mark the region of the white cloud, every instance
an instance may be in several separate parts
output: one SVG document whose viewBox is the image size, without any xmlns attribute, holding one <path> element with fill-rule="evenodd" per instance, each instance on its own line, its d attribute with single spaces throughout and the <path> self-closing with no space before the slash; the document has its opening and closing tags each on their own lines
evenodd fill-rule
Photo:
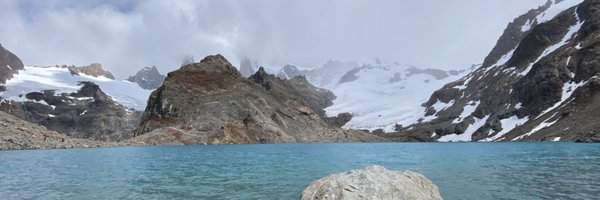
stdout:
<svg viewBox="0 0 600 200">
<path fill-rule="evenodd" d="M 101 1 L 54 0 L 44 1 L 24 0 L 20 1 L 6 0 L 0 2 L 0 43 L 21 57 L 25 63 L 37 65 L 72 64 L 82 65 L 94 62 L 102 63 L 119 77 L 123 78 L 144 66 L 157 65 L 164 72 L 178 68 L 183 56 L 192 54 L 198 59 L 209 54 L 222 53 L 235 65 L 239 57 L 248 56 L 264 64 L 281 64 L 290 62 L 311 67 L 317 66 L 330 59 L 353 60 L 369 60 L 376 56 L 385 60 L 430 67 L 462 67 L 482 61 L 497 39 L 508 22 L 529 9 L 541 4 L 544 0 L 527 1 L 515 0 L 492 0 L 488 1 L 472 0 L 441 1 L 437 0 L 409 1 L 386 0 L 376 1 L 359 0 L 353 1 L 331 0 L 327 1 L 313 0 L 298 1 L 286 0 L 188 0 L 166 1 L 158 0 L 105 2 Z"/>
</svg>

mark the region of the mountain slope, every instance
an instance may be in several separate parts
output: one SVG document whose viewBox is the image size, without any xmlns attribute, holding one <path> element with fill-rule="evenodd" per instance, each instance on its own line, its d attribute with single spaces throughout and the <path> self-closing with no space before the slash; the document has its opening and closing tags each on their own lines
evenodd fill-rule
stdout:
<svg viewBox="0 0 600 200">
<path fill-rule="evenodd" d="M 4 91 L 5 89 L 3 85 L 7 82 L 5 81 L 8 80 L 12 78 L 14 74 L 18 73 L 19 70 L 23 69 L 24 66 L 21 60 L 15 55 L 0 45 L 0 92 Z"/>
<path fill-rule="evenodd" d="M 138 129 L 138 138 L 147 138 L 156 140 L 161 138 L 174 139 L 181 143 L 188 144 L 273 143 L 341 141 L 386 141 L 385 139 L 358 131 L 344 131 L 326 122 L 320 115 L 324 113 L 323 108 L 327 103 L 327 92 L 315 91 L 306 85 L 306 80 L 298 79 L 296 83 L 269 75 L 262 69 L 247 79 L 238 71 L 221 55 L 205 57 L 201 62 L 184 66 L 180 69 L 169 73 L 162 86 L 152 93 Z"/>
<path fill-rule="evenodd" d="M 597 140 L 600 126 L 596 121 L 600 107 L 598 102 L 600 85 L 599 72 L 600 40 L 597 36 L 600 32 L 600 2 L 595 0 L 582 1 L 578 0 L 564 0 L 550 3 L 536 10 L 529 12 L 529 19 L 517 18 L 507 29 L 525 26 L 520 35 L 513 37 L 522 38 L 518 43 L 503 38 L 510 38 L 505 34 L 514 34 L 514 32 L 506 31 L 482 67 L 455 82 L 448 84 L 434 93 L 426 104 L 428 109 L 420 123 L 404 128 L 400 135 L 425 135 L 439 141 L 575 141 Z"/>
</svg>

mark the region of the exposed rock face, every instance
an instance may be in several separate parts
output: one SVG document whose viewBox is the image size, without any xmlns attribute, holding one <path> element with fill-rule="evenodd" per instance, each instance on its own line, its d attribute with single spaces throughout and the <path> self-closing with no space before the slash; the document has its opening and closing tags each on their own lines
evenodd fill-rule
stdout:
<svg viewBox="0 0 600 200">
<path fill-rule="evenodd" d="M 376 136 L 350 131 L 344 131 L 326 123 L 322 118 L 324 114 L 323 108 L 331 102 L 331 92 L 317 90 L 303 78 L 297 78 L 293 80 L 283 80 L 267 74 L 262 68 L 248 79 L 244 78 L 225 58 L 220 55 L 205 57 L 201 62 L 185 66 L 178 70 L 169 73 L 162 86 L 152 93 L 137 132 L 142 137 L 147 133 L 149 142 L 156 141 L 157 137 L 190 138 L 188 141 L 178 141 L 187 144 L 269 143 L 309 142 L 325 141 L 331 139 L 335 141 L 367 141 L 386 140 Z"/>
<path fill-rule="evenodd" d="M 458 81 L 449 84 L 434 93 L 425 105 L 428 109 L 420 124 L 402 128 L 402 134 L 406 135 L 417 134 L 443 141 L 584 141 L 596 138 L 600 130 L 599 117 L 600 103 L 600 38 L 596 37 L 600 32 L 600 1 L 588 0 L 577 6 L 569 8 L 550 20 L 537 24 L 533 23 L 518 36 L 507 36 L 516 32 L 515 27 L 523 26 L 525 22 L 530 22 L 542 18 L 548 5 L 518 18 L 509 27 L 482 67 Z M 505 38 L 521 38 L 518 43 Z M 507 52 L 502 56 L 495 56 L 499 52 Z"/>
<path fill-rule="evenodd" d="M 101 76 L 114 80 L 114 77 L 111 72 L 107 71 L 103 69 L 101 64 L 97 63 L 94 63 L 88 66 L 83 66 L 79 67 L 71 66 L 68 67 L 69 71 L 73 74 L 83 74 L 96 77 L 103 77 Z"/>
<path fill-rule="evenodd" d="M 0 45 L 0 93 L 3 89 L 5 87 L 1 85 L 7 82 L 5 81 L 11 78 L 12 78 L 14 73 L 15 74 L 19 72 L 17 71 L 20 70 L 24 68 L 24 66 L 21 60 L 15 55 L 9 51 L 5 49 Z"/>
<path fill-rule="evenodd" d="M 74 148 L 91 147 L 110 146 L 116 144 L 112 144 L 103 142 L 80 139 L 74 139 L 65 135 L 47 129 L 41 126 L 24 121 L 4 112 L 0 111 L 0 150 L 13 150 L 36 149 L 61 148 Z"/>
<path fill-rule="evenodd" d="M 8 101 L 4 101 L 0 102 L 0 110 L 4 111 L 17 117 L 33 123 L 42 125 L 51 130 L 57 131 L 72 137 L 108 141 L 118 141 L 133 137 L 136 126 L 142 113 L 126 109 L 125 107 L 113 101 L 112 98 L 101 91 L 98 85 L 90 82 L 81 82 L 81 88 L 78 92 L 69 94 L 57 94 L 53 91 L 49 90 L 38 92 L 32 92 L 25 95 L 29 101 L 22 102 Z"/>
<path fill-rule="evenodd" d="M 401 172 L 388 170 L 381 166 L 370 166 L 364 169 L 350 171 L 328 176 L 313 182 L 303 191 L 301 199 L 306 200 L 328 199 L 332 200 L 357 199 L 363 199 L 382 200 L 387 199 L 410 200 L 418 199 L 421 200 L 442 200 L 438 187 L 424 176 L 415 172 L 409 171 L 405 171 Z"/>
<path fill-rule="evenodd" d="M 162 75 L 155 66 L 151 67 L 146 67 L 139 71 L 133 76 L 130 76 L 127 80 L 131 82 L 137 83 L 138 85 L 144 89 L 151 90 L 153 90 L 159 87 L 163 82 L 166 77 L 166 76 Z"/>
</svg>

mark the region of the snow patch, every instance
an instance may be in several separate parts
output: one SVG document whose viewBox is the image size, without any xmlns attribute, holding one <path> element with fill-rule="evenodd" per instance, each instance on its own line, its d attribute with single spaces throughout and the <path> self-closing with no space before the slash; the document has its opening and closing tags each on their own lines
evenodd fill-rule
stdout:
<svg viewBox="0 0 600 200">
<path fill-rule="evenodd" d="M 559 142 L 561 139 L 561 137 L 557 137 L 553 139 L 553 142 Z"/>
<path fill-rule="evenodd" d="M 476 109 L 479 106 L 480 102 L 481 101 L 472 101 L 468 103 L 467 104 L 463 109 L 463 111 L 458 118 L 456 118 L 453 122 L 454 124 L 458 123 L 464 119 L 465 118 L 471 115 Z"/>
<path fill-rule="evenodd" d="M 492 65 L 493 67 L 498 66 L 500 66 L 506 64 L 511 57 L 512 59 L 513 54 L 516 49 L 516 47 L 504 55 L 493 65 Z M 518 48 L 518 45 L 517 46 Z"/>
<path fill-rule="evenodd" d="M 10 70 L 14 70 L 8 65 L 5 66 Z"/>
<path fill-rule="evenodd" d="M 520 102 L 515 105 L 515 109 L 518 110 L 522 108 L 522 103 Z"/>
<path fill-rule="evenodd" d="M 551 126 L 556 123 L 559 119 L 556 120 L 551 122 L 548 122 L 548 120 L 552 118 L 554 115 L 553 116 L 547 119 L 543 122 L 541 123 L 537 126 L 527 133 L 518 137 L 514 138 L 513 141 L 514 141 L 518 140 L 535 133 L 538 131 Z"/>
<path fill-rule="evenodd" d="M 534 64 L 539 62 L 539 61 L 555 51 L 569 42 L 575 35 L 580 29 L 583 24 L 583 22 L 579 20 L 579 18 L 576 12 L 575 13 L 576 17 L 577 15 L 577 23 L 569 28 L 569 30 L 563 37 L 559 42 L 545 49 L 543 52 L 534 62 L 530 63 L 526 69 L 520 73 L 520 75 L 525 76 L 531 69 Z M 562 1 L 565 2 L 569 2 L 567 1 Z"/>
<path fill-rule="evenodd" d="M 482 140 L 482 141 L 487 142 L 495 141 L 499 139 L 507 133 L 517 127 L 525 123 L 529 120 L 529 117 L 520 118 L 517 116 L 512 116 L 512 117 L 500 120 L 500 122 L 502 126 L 502 130 L 495 135 L 491 137 Z"/>
<path fill-rule="evenodd" d="M 530 18 L 521 28 L 521 32 L 526 32 L 530 30 L 533 23 L 533 22 Z"/>
<path fill-rule="evenodd" d="M 455 134 L 457 133 L 442 136 L 442 137 L 438 139 L 438 142 L 468 142 L 472 140 L 472 135 L 480 128 L 485 125 L 486 122 L 489 117 L 489 115 L 481 119 L 475 118 L 475 123 L 471 124 L 464 133 L 460 134 Z"/>
</svg>

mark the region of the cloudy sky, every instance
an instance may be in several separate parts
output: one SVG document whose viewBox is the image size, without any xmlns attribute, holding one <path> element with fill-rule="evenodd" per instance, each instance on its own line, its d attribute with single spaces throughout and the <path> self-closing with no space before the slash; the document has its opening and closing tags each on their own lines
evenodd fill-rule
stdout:
<svg viewBox="0 0 600 200">
<path fill-rule="evenodd" d="M 266 66 L 275 66 L 292 63 L 309 68 L 319 66 L 331 59 L 343 60 L 370 61 L 377 57 L 386 62 L 397 61 L 401 63 L 425 67 L 452 68 L 463 68 L 474 63 L 480 63 L 493 46 L 509 21 L 530 9 L 543 4 L 544 0 L 316 0 L 87 0 L 0 0 L 0 43 L 20 57 L 26 64 L 35 65 L 75 64 L 82 65 L 98 61 L 122 79 L 145 66 L 156 65 L 163 72 L 177 69 L 185 56 L 192 55 L 198 60 L 207 55 L 221 53 L 237 66 L 241 57 L 248 57 Z"/>
</svg>

